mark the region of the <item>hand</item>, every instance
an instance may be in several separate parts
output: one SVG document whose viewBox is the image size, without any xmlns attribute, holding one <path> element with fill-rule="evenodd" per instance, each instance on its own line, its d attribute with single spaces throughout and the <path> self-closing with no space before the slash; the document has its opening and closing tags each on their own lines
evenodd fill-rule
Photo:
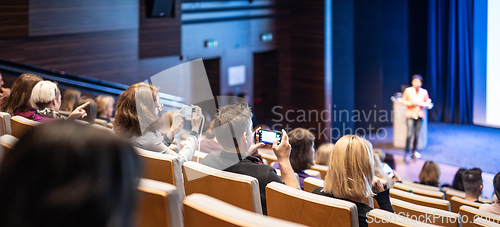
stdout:
<svg viewBox="0 0 500 227">
<path fill-rule="evenodd" d="M 379 178 L 375 176 L 373 177 L 372 186 L 372 191 L 376 194 L 380 193 L 381 192 L 385 191 L 384 186 L 381 182 Z"/>
<path fill-rule="evenodd" d="M 278 146 L 278 140 L 273 141 L 273 145 L 272 148 L 279 161 L 281 159 L 289 159 L 289 157 L 291 150 L 291 146 L 289 143 L 289 139 L 287 134 L 285 130 L 282 130 L 283 135 L 282 138 L 281 142 Z"/>
<path fill-rule="evenodd" d="M 252 144 L 249 148 L 247 152 L 247 155 L 251 155 L 257 151 L 260 148 L 265 147 L 263 146 L 267 145 L 261 142 L 257 143 L 256 142 L 253 138 L 255 138 L 255 134 L 259 132 L 260 128 L 260 127 L 256 129 L 252 135 Z"/>
<path fill-rule="evenodd" d="M 11 93 L 11 89 L 7 88 L 3 88 L 2 86 L 1 91 L 2 95 L 5 96 L 9 96 Z"/>
<path fill-rule="evenodd" d="M 192 105 L 192 109 L 193 107 L 195 110 L 194 114 L 193 112 L 193 117 L 191 118 L 192 130 L 192 131 L 199 132 L 199 128 L 201 123 L 202 117 L 202 111 L 200 107 L 198 106 Z"/>
<path fill-rule="evenodd" d="M 87 116 L 87 114 L 84 108 L 90 104 L 90 102 L 87 102 L 79 106 L 73 111 L 72 111 L 68 117 L 69 119 L 73 119 L 73 120 L 78 118 Z"/>
<path fill-rule="evenodd" d="M 180 109 L 175 111 L 172 117 L 172 123 L 170 129 L 171 130 L 167 133 L 167 137 L 170 139 L 173 139 L 174 137 L 180 130 L 184 121 L 181 114 L 182 109 Z"/>
</svg>

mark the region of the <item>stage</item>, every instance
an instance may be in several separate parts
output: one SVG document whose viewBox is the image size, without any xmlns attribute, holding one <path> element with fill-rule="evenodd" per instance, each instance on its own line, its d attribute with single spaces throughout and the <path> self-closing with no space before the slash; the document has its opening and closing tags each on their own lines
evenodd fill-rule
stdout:
<svg viewBox="0 0 500 227">
<path fill-rule="evenodd" d="M 396 171 L 406 179 L 414 180 L 418 180 L 418 175 L 424 162 L 428 160 L 434 161 L 441 164 L 440 166 L 442 174 L 441 179 L 441 183 L 451 183 L 454 175 L 458 168 L 469 168 L 478 167 L 483 170 L 484 191 L 483 196 L 490 197 L 493 191 L 492 182 L 493 176 L 500 171 L 500 129 L 471 125 L 459 125 L 439 123 L 429 123 L 428 128 L 428 143 L 426 148 L 418 151 L 422 154 L 421 160 L 413 160 L 408 164 L 404 163 L 403 158 L 404 150 L 393 147 L 392 143 L 393 139 L 393 131 L 392 126 L 382 128 L 387 132 L 387 136 L 384 137 L 385 132 L 366 137 L 373 143 L 374 148 L 379 148 L 388 153 L 394 154 L 397 162 Z"/>
</svg>

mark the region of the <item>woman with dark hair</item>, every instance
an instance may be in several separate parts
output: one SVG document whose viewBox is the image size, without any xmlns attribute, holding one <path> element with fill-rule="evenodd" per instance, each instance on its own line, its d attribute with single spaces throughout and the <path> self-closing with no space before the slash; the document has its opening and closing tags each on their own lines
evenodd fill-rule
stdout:
<svg viewBox="0 0 500 227">
<path fill-rule="evenodd" d="M 29 101 L 33 87 L 39 82 L 43 80 L 42 78 L 35 74 L 29 73 L 24 73 L 19 76 L 14 83 L 12 87 L 12 93 L 8 96 L 4 98 L 0 106 L 0 110 L 8 113 L 12 116 L 17 115 L 22 116 L 28 118 L 32 118 L 35 112 L 31 105 Z"/>
<path fill-rule="evenodd" d="M 192 129 L 189 136 L 186 140 L 183 149 L 177 153 L 168 147 L 173 141 L 175 135 L 180 131 L 183 121 L 180 109 L 174 112 L 172 119 L 172 125 L 168 133 L 163 137 L 159 131 L 160 125 L 160 117 L 158 116 L 163 106 L 159 101 L 158 88 L 150 84 L 141 82 L 130 86 L 119 97 L 115 112 L 115 120 L 113 124 L 113 128 L 117 134 L 130 139 L 133 146 L 152 151 L 178 156 L 181 164 L 191 159 L 198 145 L 198 132 L 200 125 L 202 116 L 201 109 L 196 106 L 192 106 L 196 110 L 193 114 L 191 121 Z"/>
<path fill-rule="evenodd" d="M 69 89 L 64 90 L 61 100 L 61 105 L 60 110 L 63 111 L 70 112 L 74 110 L 75 106 L 75 104 L 80 97 L 81 96 L 81 92 L 75 89 L 73 89 L 69 88 Z"/>
<path fill-rule="evenodd" d="M 290 163 L 295 173 L 297 173 L 299 177 L 299 181 L 301 189 L 304 190 L 304 179 L 312 176 L 304 172 L 304 170 L 309 169 L 313 164 L 315 150 L 314 149 L 314 142 L 315 138 L 313 134 L 305 129 L 301 128 L 296 128 L 288 133 L 289 141 L 291 147 L 290 158 Z M 279 170 L 279 165 L 276 161 L 272 167 Z"/>
<path fill-rule="evenodd" d="M 451 187 L 454 189 L 462 191 L 464 191 L 463 181 L 462 179 L 464 172 L 468 169 L 460 168 L 456 173 L 453 180 Z"/>
<path fill-rule="evenodd" d="M 4 208 L 0 214 L 0 226 L 99 226 L 103 227 L 116 226 L 132 226 L 134 222 L 132 218 L 137 197 L 137 188 L 141 172 L 140 160 L 133 147 L 108 131 L 68 121 L 52 121 L 33 128 L 26 132 L 5 156 L 0 167 L 0 206 Z"/>
<path fill-rule="evenodd" d="M 438 165 L 435 162 L 431 161 L 426 161 L 423 166 L 421 171 L 419 175 L 419 180 L 421 181 L 416 183 L 418 183 L 426 185 L 438 187 L 439 185 L 440 173 L 440 169 Z"/>
<path fill-rule="evenodd" d="M 75 104 L 77 105 L 75 106 L 79 106 L 83 105 L 88 102 L 89 103 L 84 109 L 86 113 L 86 117 L 85 115 L 81 120 L 83 120 L 89 122 L 90 124 L 94 124 L 97 116 L 96 106 L 96 102 L 93 98 L 86 96 L 81 96 L 77 101 Z"/>
</svg>

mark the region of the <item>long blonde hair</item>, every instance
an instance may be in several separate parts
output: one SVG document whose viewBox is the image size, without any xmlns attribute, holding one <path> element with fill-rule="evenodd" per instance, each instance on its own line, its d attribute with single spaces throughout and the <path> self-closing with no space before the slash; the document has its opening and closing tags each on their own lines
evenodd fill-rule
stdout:
<svg viewBox="0 0 500 227">
<path fill-rule="evenodd" d="M 364 138 L 354 135 L 345 135 L 337 141 L 332 152 L 324 187 L 324 192 L 331 194 L 337 198 L 351 199 L 352 198 L 356 199 L 368 196 L 372 197 L 374 194 L 372 190 L 372 182 L 374 174 L 374 164 L 372 144 Z"/>
</svg>

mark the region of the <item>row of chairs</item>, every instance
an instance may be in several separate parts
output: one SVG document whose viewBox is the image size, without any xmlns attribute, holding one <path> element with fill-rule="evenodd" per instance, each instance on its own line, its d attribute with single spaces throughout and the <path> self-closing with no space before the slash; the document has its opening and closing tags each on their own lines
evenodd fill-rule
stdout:
<svg viewBox="0 0 500 227">
<path fill-rule="evenodd" d="M 148 179 L 141 179 L 139 187 L 139 200 L 137 212 L 137 226 L 146 227 L 152 226 L 157 227 L 180 227 L 184 226 L 188 227 L 209 226 L 260 226 L 273 227 L 277 226 L 292 227 L 298 227 L 302 225 L 254 213 L 234 206 L 203 194 L 194 193 L 183 200 L 180 197 L 176 187 L 170 184 L 165 183 Z"/>
</svg>

